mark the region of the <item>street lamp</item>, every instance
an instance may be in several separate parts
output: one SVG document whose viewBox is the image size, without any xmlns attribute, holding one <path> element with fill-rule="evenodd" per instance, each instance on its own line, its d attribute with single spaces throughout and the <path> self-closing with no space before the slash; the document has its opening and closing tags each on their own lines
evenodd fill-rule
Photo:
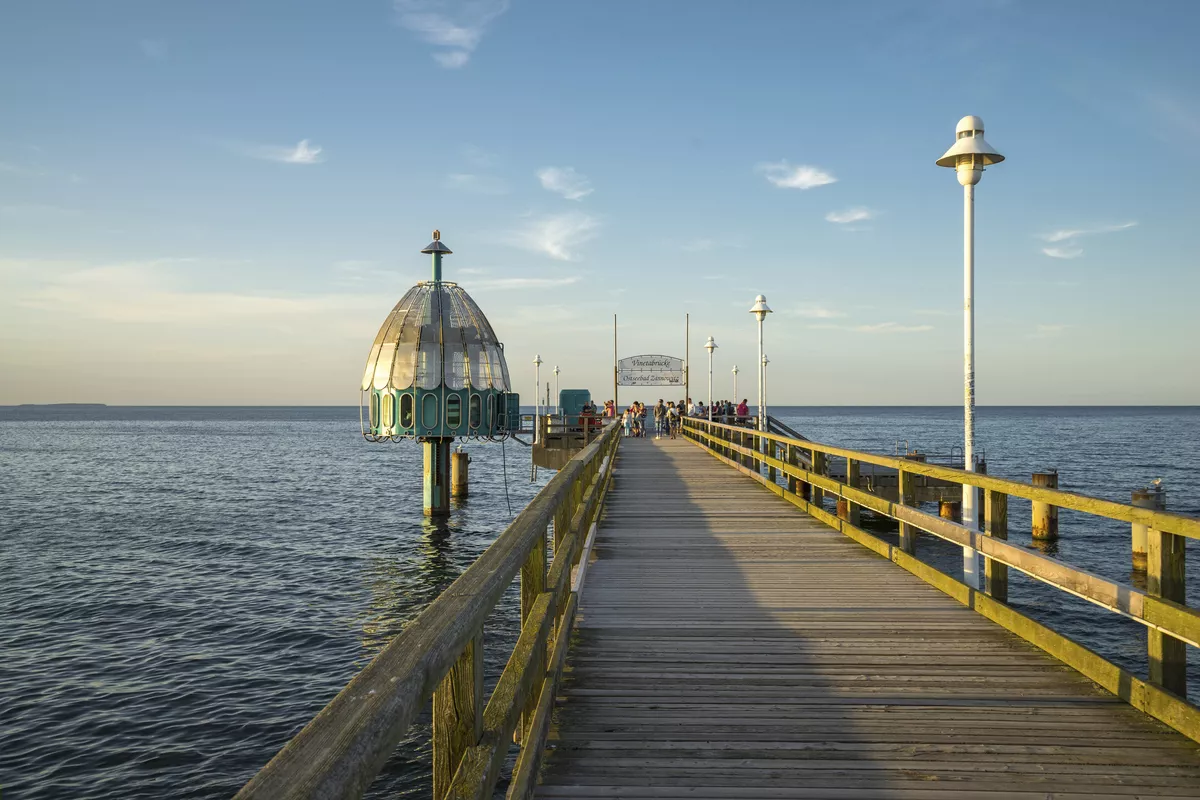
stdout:
<svg viewBox="0 0 1200 800">
<path fill-rule="evenodd" d="M 534 431 L 534 443 L 539 443 L 540 417 L 540 366 L 543 362 L 539 354 L 535 354 L 535 358 L 533 362 L 535 366 L 535 390 L 534 394 L 535 400 Z"/>
<path fill-rule="evenodd" d="M 763 397 L 762 401 L 764 417 L 765 417 L 767 405 L 767 367 L 770 362 L 768 358 L 764 353 L 761 358 L 762 376 L 762 385 Z"/>
<path fill-rule="evenodd" d="M 736 405 L 740 402 L 737 397 L 738 393 L 737 382 L 737 377 L 739 370 L 735 364 L 732 369 L 733 381 L 733 401 Z"/>
<path fill-rule="evenodd" d="M 974 287 L 974 186 L 980 181 L 984 167 L 1002 162 L 1005 158 L 984 140 L 984 122 L 979 116 L 965 116 L 956 125 L 956 142 L 935 164 L 956 169 L 958 182 L 964 187 L 964 464 L 966 472 L 975 471 L 974 451 L 975 439 L 974 427 L 975 415 L 974 326 L 973 291 Z M 963 484 L 962 522 L 964 526 L 976 527 L 978 518 L 975 499 L 976 495 L 975 487 Z M 976 552 L 964 547 L 964 581 L 975 589 L 979 588 Z"/>
<path fill-rule="evenodd" d="M 758 323 L 759 366 L 758 385 L 759 411 L 758 430 L 766 430 L 765 410 L 763 360 L 763 323 L 767 314 L 772 312 L 768 306 L 764 295 L 758 295 L 750 312 L 756 316 Z"/>
<path fill-rule="evenodd" d="M 556 414 L 562 414 L 561 403 L 561 397 L 559 387 L 559 378 L 560 370 L 557 364 L 554 368 L 553 373 L 555 377 L 555 402 Z"/>
<path fill-rule="evenodd" d="M 718 346 L 715 342 L 713 337 L 709 336 L 704 347 L 708 351 L 709 359 L 708 392 L 708 420 L 711 422 L 713 418 L 712 407 L 713 402 L 712 383 L 712 366 L 713 352 Z"/>
</svg>

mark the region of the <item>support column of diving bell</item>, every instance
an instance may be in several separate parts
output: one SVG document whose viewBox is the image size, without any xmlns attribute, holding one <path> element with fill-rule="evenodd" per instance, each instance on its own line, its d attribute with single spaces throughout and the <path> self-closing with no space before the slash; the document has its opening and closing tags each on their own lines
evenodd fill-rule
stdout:
<svg viewBox="0 0 1200 800">
<path fill-rule="evenodd" d="M 424 463 L 423 468 L 423 497 L 424 515 L 429 516 L 445 516 L 450 514 L 450 449 L 454 437 L 428 437 L 422 439 Z M 440 232 L 435 230 L 432 242 L 420 252 L 432 255 L 432 280 L 435 285 L 442 282 L 442 256 L 453 252 L 440 241 Z"/>
</svg>

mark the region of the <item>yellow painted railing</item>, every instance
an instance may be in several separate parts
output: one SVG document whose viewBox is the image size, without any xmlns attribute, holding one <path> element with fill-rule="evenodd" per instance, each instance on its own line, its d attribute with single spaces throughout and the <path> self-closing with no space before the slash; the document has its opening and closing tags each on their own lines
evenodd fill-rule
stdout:
<svg viewBox="0 0 1200 800">
<path fill-rule="evenodd" d="M 852 450 L 689 417 L 683 421 L 685 435 L 721 460 L 756 479 L 809 514 L 906 569 L 1071 666 L 1121 698 L 1195 740 L 1200 742 L 1200 709 L 1186 700 L 1186 647 L 1200 647 L 1200 612 L 1186 605 L 1184 575 L 1186 538 L 1200 538 L 1200 519 L 1188 517 L 913 460 Z M 1008 543 L 1008 498 L 1015 497 L 1147 527 L 1147 587 L 1145 591 L 1084 571 L 1056 559 Z M 1146 681 L 1008 606 L 1008 568 L 1138 622 L 1147 628 L 1149 671 Z M 911 506 L 916 475 L 983 489 L 983 533 Z M 985 588 L 980 592 L 915 558 L 916 530 L 980 552 L 985 558 Z M 860 465 L 870 464 L 897 471 L 898 499 L 894 502 L 858 487 Z M 899 523 L 898 548 L 862 529 L 858 519 L 863 508 Z M 830 459 L 845 460 L 844 481 L 828 476 Z M 828 512 L 822 505 L 823 494 L 841 499 L 838 515 Z"/>
<path fill-rule="evenodd" d="M 612 478 L 618 427 L 610 425 L 569 461 L 472 566 L 410 623 L 238 793 L 237 798 L 356 798 L 363 794 L 431 698 L 433 707 L 433 792 L 435 798 L 491 798 L 513 738 L 523 743 L 508 793 L 509 798 L 527 798 L 532 794 L 577 605 L 572 576 Z M 484 706 L 482 634 L 484 623 L 519 573 L 522 631 L 494 690 Z M 553 558 L 547 570 L 548 530 L 552 530 Z"/>
</svg>

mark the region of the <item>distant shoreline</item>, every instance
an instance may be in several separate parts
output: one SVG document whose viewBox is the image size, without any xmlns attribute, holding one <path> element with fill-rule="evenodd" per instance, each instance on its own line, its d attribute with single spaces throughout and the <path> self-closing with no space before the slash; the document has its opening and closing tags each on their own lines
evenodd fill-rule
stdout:
<svg viewBox="0 0 1200 800">
<path fill-rule="evenodd" d="M 17 408 L 66 408 L 75 409 L 98 408 L 105 408 L 110 407 L 106 404 L 102 403 L 47 403 L 43 404 L 33 403 L 27 403 L 14 406 L 0 406 L 0 407 Z"/>
</svg>

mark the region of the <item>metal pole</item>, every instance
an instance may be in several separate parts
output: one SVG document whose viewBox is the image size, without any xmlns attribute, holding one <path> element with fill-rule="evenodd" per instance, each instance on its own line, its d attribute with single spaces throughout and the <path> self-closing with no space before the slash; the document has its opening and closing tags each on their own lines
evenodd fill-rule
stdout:
<svg viewBox="0 0 1200 800">
<path fill-rule="evenodd" d="M 738 393 L 738 384 L 737 380 L 738 370 L 737 366 L 735 365 L 732 370 L 733 378 L 733 401 L 735 405 L 740 402 L 737 397 Z"/>
<path fill-rule="evenodd" d="M 966 184 L 964 188 L 964 449 L 965 471 L 975 472 L 974 448 L 975 444 L 975 378 L 974 355 L 974 310 L 973 306 L 974 278 L 974 184 Z M 975 487 L 963 485 L 962 524 L 974 532 L 978 527 Z M 963 547 L 964 583 L 978 590 L 979 583 L 977 554 L 972 548 Z"/>
<path fill-rule="evenodd" d="M 614 335 L 613 341 L 614 345 L 614 380 L 613 385 L 614 389 L 613 396 L 613 400 L 614 420 L 617 414 L 619 406 L 618 399 L 618 375 L 619 373 L 617 351 L 617 315 L 614 313 L 614 327 L 613 331 Z"/>
<path fill-rule="evenodd" d="M 562 414 L 561 403 L 561 395 L 559 385 L 559 369 L 557 365 L 554 370 L 555 380 L 555 414 Z"/>
<path fill-rule="evenodd" d="M 762 402 L 763 406 L 763 411 L 764 421 L 768 413 L 767 408 L 767 360 L 764 355 L 762 366 L 762 392 L 763 398 Z M 766 430 L 765 424 L 764 426 L 763 430 Z"/>
<path fill-rule="evenodd" d="M 537 444 L 539 440 L 540 406 L 540 362 L 540 357 L 535 362 L 535 404 L 534 427 L 534 443 Z"/>
<path fill-rule="evenodd" d="M 713 418 L 712 409 L 713 392 L 712 391 L 712 369 L 713 349 L 709 348 L 708 351 L 709 358 L 708 387 L 708 421 L 711 422 Z"/>
<path fill-rule="evenodd" d="M 758 398 L 759 413 L 758 430 L 765 430 L 764 379 L 764 368 L 762 363 L 763 355 L 763 323 L 765 315 L 760 314 L 758 322 Z"/>
<path fill-rule="evenodd" d="M 685 314 L 685 353 L 684 368 L 685 390 L 685 414 L 686 412 L 686 405 L 690 398 L 690 314 Z"/>
</svg>

